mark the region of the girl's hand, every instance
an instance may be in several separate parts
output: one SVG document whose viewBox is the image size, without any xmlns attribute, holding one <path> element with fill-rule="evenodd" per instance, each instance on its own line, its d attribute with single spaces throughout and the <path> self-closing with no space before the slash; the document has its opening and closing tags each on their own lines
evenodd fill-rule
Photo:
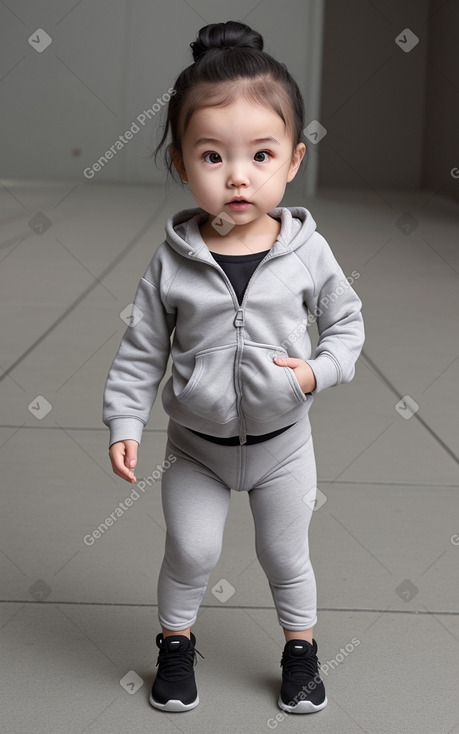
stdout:
<svg viewBox="0 0 459 734">
<path fill-rule="evenodd" d="M 292 368 L 303 392 L 308 393 L 312 392 L 316 387 L 316 381 L 314 373 L 312 369 L 308 363 L 301 359 L 295 358 L 274 357 L 274 361 L 276 365 Z"/>
<path fill-rule="evenodd" d="M 114 473 L 120 477 L 131 483 L 136 483 L 136 478 L 133 471 L 137 462 L 137 454 L 138 442 L 134 440 L 124 440 L 112 444 L 109 449 L 109 455 Z"/>
</svg>

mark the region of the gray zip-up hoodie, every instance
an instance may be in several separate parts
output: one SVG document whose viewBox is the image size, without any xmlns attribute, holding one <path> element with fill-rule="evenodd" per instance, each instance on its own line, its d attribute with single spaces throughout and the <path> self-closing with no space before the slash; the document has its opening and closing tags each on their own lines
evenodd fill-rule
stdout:
<svg viewBox="0 0 459 734">
<path fill-rule="evenodd" d="M 163 388 L 162 400 L 166 413 L 177 422 L 189 428 L 219 437 L 239 435 L 240 445 L 246 442 L 246 436 L 269 433 L 296 422 L 310 409 L 315 394 L 329 387 L 352 380 L 356 361 L 365 342 L 360 300 L 341 269 L 325 239 L 316 230 L 316 224 L 309 211 L 302 207 L 277 207 L 268 214 L 281 221 L 281 231 L 275 243 L 252 275 L 240 306 L 230 280 L 210 253 L 200 234 L 199 226 L 210 215 L 201 208 L 183 210 L 171 216 L 166 223 L 166 238 L 156 251 L 137 287 L 132 316 L 110 368 L 105 385 L 103 403 L 103 423 L 110 428 L 109 446 L 114 442 L 131 439 L 141 442 L 143 428 L 147 423 L 171 354 L 172 375 Z M 297 357 L 307 361 L 315 373 L 316 389 L 304 395 L 292 368 L 277 365 L 272 359 L 276 356 Z M 313 356 L 307 327 L 315 319 L 320 339 Z"/>
</svg>

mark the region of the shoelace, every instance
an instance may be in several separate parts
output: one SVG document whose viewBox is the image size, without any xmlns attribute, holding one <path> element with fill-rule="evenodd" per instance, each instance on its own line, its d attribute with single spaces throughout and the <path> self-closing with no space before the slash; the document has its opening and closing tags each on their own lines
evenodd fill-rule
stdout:
<svg viewBox="0 0 459 734">
<path fill-rule="evenodd" d="M 284 673 L 288 673 L 288 675 L 294 677 L 295 675 L 302 676 L 307 672 L 313 676 L 317 674 L 320 663 L 312 652 L 310 655 L 298 656 L 289 655 L 288 653 L 284 652 L 280 663 Z"/>
<path fill-rule="evenodd" d="M 159 652 L 156 667 L 161 663 L 161 675 L 166 680 L 179 680 L 189 674 L 191 668 L 197 664 L 197 658 L 196 653 L 204 659 L 204 657 L 197 649 L 190 646 L 186 651 L 169 652 L 166 648 L 162 647 Z"/>
</svg>

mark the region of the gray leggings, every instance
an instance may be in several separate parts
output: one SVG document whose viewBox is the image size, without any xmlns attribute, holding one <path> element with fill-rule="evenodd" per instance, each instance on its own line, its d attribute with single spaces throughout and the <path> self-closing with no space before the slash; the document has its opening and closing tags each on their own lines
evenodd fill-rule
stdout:
<svg viewBox="0 0 459 734">
<path fill-rule="evenodd" d="M 170 630 L 183 630 L 193 625 L 210 576 L 220 557 L 224 528 L 229 507 L 231 490 L 247 491 L 254 520 L 257 557 L 267 576 L 280 625 L 287 630 L 306 630 L 316 625 L 316 582 L 309 556 L 308 529 L 316 494 L 316 465 L 308 414 L 286 431 L 271 439 L 257 444 L 238 446 L 219 445 L 200 437 L 173 421 L 169 420 L 166 456 L 172 454 L 177 458 L 162 476 L 162 501 L 167 530 L 164 557 L 158 579 L 159 623 Z"/>
</svg>

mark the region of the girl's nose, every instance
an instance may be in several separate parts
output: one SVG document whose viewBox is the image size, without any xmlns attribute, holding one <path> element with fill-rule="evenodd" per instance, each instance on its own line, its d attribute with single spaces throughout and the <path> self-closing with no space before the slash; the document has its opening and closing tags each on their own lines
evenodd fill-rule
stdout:
<svg viewBox="0 0 459 734">
<path fill-rule="evenodd" d="M 237 187 L 245 185 L 249 185 L 248 176 L 244 171 L 242 166 L 238 166 L 233 168 L 229 173 L 228 178 L 228 185 L 232 187 Z"/>
</svg>

